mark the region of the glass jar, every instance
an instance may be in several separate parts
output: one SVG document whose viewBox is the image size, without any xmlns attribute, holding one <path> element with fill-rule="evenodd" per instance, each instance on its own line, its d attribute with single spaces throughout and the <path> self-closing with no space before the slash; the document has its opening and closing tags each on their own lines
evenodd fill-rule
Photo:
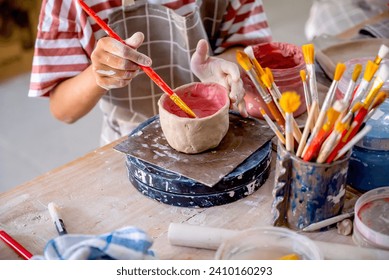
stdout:
<svg viewBox="0 0 389 280">
<path fill-rule="evenodd" d="M 252 46 L 256 58 L 263 68 L 268 68 L 273 72 L 274 81 L 281 93 L 288 91 L 296 91 L 300 96 L 301 104 L 297 111 L 294 114 L 296 117 L 304 113 L 306 109 L 304 89 L 300 74 L 301 69 L 306 71 L 306 66 L 301 47 L 293 44 L 281 42 L 272 42 L 268 43 L 264 43 Z"/>
<path fill-rule="evenodd" d="M 289 259 L 312 260 L 322 260 L 324 259 L 322 251 L 319 248 L 312 240 L 289 229 L 278 227 L 271 227 L 256 227 L 245 230 L 224 240 L 216 252 L 215 257 L 216 260 L 270 260 Z"/>
</svg>

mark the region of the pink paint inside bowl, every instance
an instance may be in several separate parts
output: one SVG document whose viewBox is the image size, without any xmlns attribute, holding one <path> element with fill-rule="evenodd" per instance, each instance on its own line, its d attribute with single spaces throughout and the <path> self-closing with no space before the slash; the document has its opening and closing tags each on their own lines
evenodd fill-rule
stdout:
<svg viewBox="0 0 389 280">
<path fill-rule="evenodd" d="M 215 83 L 193 83 L 182 86 L 178 88 L 174 91 L 188 106 L 195 113 L 198 118 L 204 118 L 213 115 L 228 104 L 229 106 L 229 99 L 227 89 L 220 85 Z M 165 98 L 163 104 L 163 108 L 169 112 L 180 117 L 188 117 L 188 115 L 184 112 L 169 98 Z"/>
</svg>

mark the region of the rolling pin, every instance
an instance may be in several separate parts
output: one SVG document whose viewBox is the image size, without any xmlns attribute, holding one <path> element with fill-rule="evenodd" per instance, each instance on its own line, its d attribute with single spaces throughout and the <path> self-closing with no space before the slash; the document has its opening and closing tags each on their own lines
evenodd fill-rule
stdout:
<svg viewBox="0 0 389 280">
<path fill-rule="evenodd" d="M 216 250 L 224 240 L 231 238 L 241 232 L 239 231 L 220 228 L 193 225 L 176 223 L 170 223 L 168 230 L 168 240 L 172 245 L 205 249 Z M 319 241 L 314 241 L 323 254 L 325 259 L 330 260 L 389 260 L 389 250 L 385 250 L 349 245 Z"/>
</svg>

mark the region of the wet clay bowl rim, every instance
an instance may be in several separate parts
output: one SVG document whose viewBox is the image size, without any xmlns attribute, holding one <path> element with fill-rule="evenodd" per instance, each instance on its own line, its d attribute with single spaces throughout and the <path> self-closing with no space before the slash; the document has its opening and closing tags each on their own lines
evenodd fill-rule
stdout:
<svg viewBox="0 0 389 280">
<path fill-rule="evenodd" d="M 199 117 L 195 118 L 190 118 L 177 106 L 173 102 L 167 94 L 162 95 L 158 102 L 161 128 L 166 139 L 170 146 L 176 150 L 183 153 L 192 154 L 200 153 L 218 146 L 228 131 L 229 125 L 229 110 L 230 102 L 226 88 L 216 83 L 205 83 L 195 82 L 177 88 L 174 91 L 195 113 Z"/>
</svg>

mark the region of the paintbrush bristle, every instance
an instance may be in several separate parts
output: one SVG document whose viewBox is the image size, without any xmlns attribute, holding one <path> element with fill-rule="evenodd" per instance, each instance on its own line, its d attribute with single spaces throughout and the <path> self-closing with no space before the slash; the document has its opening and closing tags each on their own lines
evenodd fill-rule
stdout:
<svg viewBox="0 0 389 280">
<path fill-rule="evenodd" d="M 271 83 L 275 82 L 274 81 L 274 77 L 272 72 L 270 68 L 266 67 L 265 70 L 265 72 L 270 80 Z"/>
<path fill-rule="evenodd" d="M 254 52 L 252 46 L 248 46 L 244 49 L 244 53 L 246 53 L 255 69 L 258 74 L 258 76 L 260 76 L 264 74 L 264 71 L 262 67 L 257 60 L 254 54 Z"/>
<path fill-rule="evenodd" d="M 271 88 L 272 84 L 271 81 L 266 73 L 262 75 L 261 78 L 262 81 L 266 88 Z"/>
<path fill-rule="evenodd" d="M 250 71 L 251 70 L 253 66 L 250 60 L 250 59 L 246 53 L 242 51 L 238 50 L 236 53 L 236 57 L 237 61 L 242 68 L 246 71 Z"/>
<path fill-rule="evenodd" d="M 372 61 L 370 60 L 368 60 L 364 74 L 363 79 L 369 82 L 370 82 L 375 74 L 379 67 L 380 66 L 376 64 Z"/>
<path fill-rule="evenodd" d="M 362 65 L 360 64 L 356 64 L 353 71 L 352 76 L 352 81 L 356 82 L 362 71 Z"/>
<path fill-rule="evenodd" d="M 279 104 L 284 112 L 287 113 L 292 113 L 296 111 L 299 107 L 301 103 L 300 99 L 300 95 L 298 94 L 294 91 L 285 91 L 281 96 L 280 101 L 279 99 Z"/>
<path fill-rule="evenodd" d="M 346 129 L 348 129 L 348 122 L 344 123 L 340 122 L 337 122 L 335 126 L 335 130 L 339 133 L 341 133 Z"/>
<path fill-rule="evenodd" d="M 307 65 L 308 64 L 314 64 L 314 45 L 312 44 L 306 44 L 302 46 L 302 48 L 304 59 Z"/>
<path fill-rule="evenodd" d="M 255 68 L 258 75 L 259 76 L 263 75 L 265 72 L 264 70 L 256 58 L 252 46 L 247 46 L 244 50 L 245 53 L 247 54 L 251 61 L 254 67 Z"/>
<path fill-rule="evenodd" d="M 353 107 L 351 110 L 353 114 L 354 113 L 357 112 L 362 106 L 363 108 L 363 103 L 361 102 L 357 102 Z"/>
<path fill-rule="evenodd" d="M 249 57 L 251 59 L 255 58 L 254 53 L 252 46 L 247 46 L 244 50 L 244 51 Z"/>
<path fill-rule="evenodd" d="M 307 77 L 306 72 L 305 70 L 301 70 L 300 73 L 301 78 L 303 82 L 306 82 Z"/>
<path fill-rule="evenodd" d="M 335 122 L 339 115 L 337 109 L 336 111 L 334 107 L 332 107 L 328 109 L 327 114 L 327 122 L 332 124 L 335 123 Z"/>
<path fill-rule="evenodd" d="M 380 47 L 378 54 L 379 57 L 382 58 L 386 57 L 386 56 L 389 52 L 389 47 L 385 46 L 387 45 L 382 44 Z"/>
<path fill-rule="evenodd" d="M 371 109 L 377 108 L 379 106 L 385 101 L 388 96 L 388 93 L 387 93 L 383 91 L 382 91 L 378 93 L 371 106 Z"/>
<path fill-rule="evenodd" d="M 339 81 L 343 74 L 346 68 L 346 65 L 343 63 L 338 63 L 336 67 L 334 75 L 334 79 L 335 81 Z"/>
<path fill-rule="evenodd" d="M 334 110 L 338 111 L 339 112 L 343 112 L 348 106 L 348 104 L 347 104 L 341 100 L 336 100 L 333 105 Z"/>
</svg>

